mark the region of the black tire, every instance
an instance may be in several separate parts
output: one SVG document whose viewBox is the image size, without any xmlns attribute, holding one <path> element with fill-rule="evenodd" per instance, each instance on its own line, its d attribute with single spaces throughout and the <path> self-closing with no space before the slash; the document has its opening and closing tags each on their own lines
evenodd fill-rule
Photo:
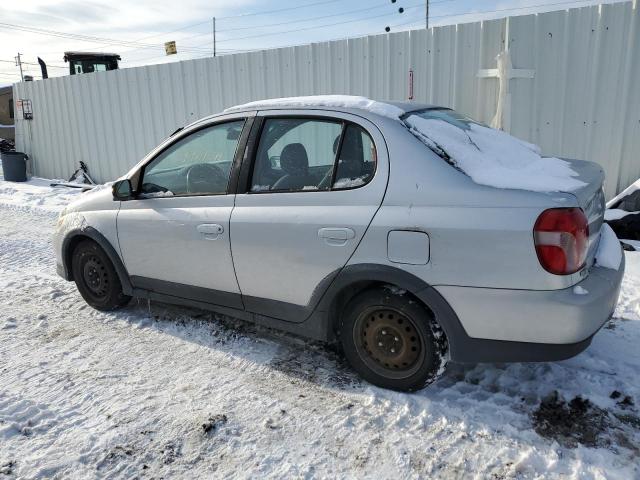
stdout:
<svg viewBox="0 0 640 480">
<path fill-rule="evenodd" d="M 435 381 L 444 370 L 447 346 L 446 339 L 443 332 L 435 322 L 429 310 L 407 292 L 387 287 L 379 287 L 359 293 L 348 303 L 343 313 L 340 331 L 340 338 L 344 353 L 351 366 L 367 381 L 380 387 L 401 391 L 413 391 L 421 389 Z"/>
<path fill-rule="evenodd" d="M 81 295 L 90 306 L 101 311 L 109 311 L 117 309 L 125 305 L 130 301 L 131 297 L 123 293 L 121 283 L 113 265 L 109 258 L 98 244 L 90 240 L 82 240 L 75 248 L 72 255 L 72 271 L 74 280 Z"/>
</svg>

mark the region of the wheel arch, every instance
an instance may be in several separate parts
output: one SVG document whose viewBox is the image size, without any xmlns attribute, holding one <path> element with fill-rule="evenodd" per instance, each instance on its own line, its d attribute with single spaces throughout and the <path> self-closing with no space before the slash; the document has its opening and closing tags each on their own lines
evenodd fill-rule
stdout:
<svg viewBox="0 0 640 480">
<path fill-rule="evenodd" d="M 463 346 L 464 340 L 467 336 L 457 315 L 448 303 L 432 286 L 409 272 L 392 266 L 373 264 L 357 264 L 347 266 L 339 273 L 320 303 L 318 309 L 325 312 L 328 320 L 327 329 L 327 337 L 335 339 L 338 335 L 340 324 L 340 315 L 347 303 L 356 295 L 365 290 L 385 285 L 391 285 L 407 291 L 416 298 L 433 313 L 435 320 L 444 332 L 449 343 L 449 351 L 453 360 Z"/>
<path fill-rule="evenodd" d="M 64 274 L 64 278 L 70 281 L 74 280 L 71 265 L 73 251 L 78 244 L 84 240 L 91 240 L 98 244 L 110 259 L 115 269 L 122 286 L 123 293 L 127 295 L 132 295 L 133 290 L 128 273 L 120 257 L 111 243 L 98 231 L 92 227 L 85 227 L 81 229 L 75 229 L 68 232 L 65 237 L 62 244 L 62 253 Z"/>
</svg>

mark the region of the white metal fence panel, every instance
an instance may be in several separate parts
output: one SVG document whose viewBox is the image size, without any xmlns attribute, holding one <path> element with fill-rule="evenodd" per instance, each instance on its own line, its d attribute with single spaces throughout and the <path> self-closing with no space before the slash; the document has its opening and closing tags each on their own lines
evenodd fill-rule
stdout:
<svg viewBox="0 0 640 480">
<path fill-rule="evenodd" d="M 510 79 L 511 115 L 505 129 L 525 140 L 540 144 L 545 154 L 598 161 L 607 171 L 606 191 L 609 197 L 640 176 L 640 15 L 635 1 L 473 23 L 382 35 L 98 73 L 54 78 L 14 85 L 14 98 L 32 100 L 33 120 L 16 119 L 17 147 L 30 155 L 36 175 L 52 178 L 67 177 L 83 159 L 99 182 L 120 176 L 176 128 L 229 106 L 258 99 L 286 96 L 337 93 L 361 95 L 383 100 L 406 100 L 409 96 L 409 70 L 413 71 L 413 100 L 451 107 L 487 123 L 495 116 L 499 82 L 494 78 L 479 78 L 479 70 L 496 68 L 496 55 L 505 49 L 505 35 L 509 32 L 508 45 L 514 69 L 534 69 L 534 77 Z"/>
</svg>

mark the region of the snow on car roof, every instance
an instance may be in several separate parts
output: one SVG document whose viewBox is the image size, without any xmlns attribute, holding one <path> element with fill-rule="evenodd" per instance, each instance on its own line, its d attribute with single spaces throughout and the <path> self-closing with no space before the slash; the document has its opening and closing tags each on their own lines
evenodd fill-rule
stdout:
<svg viewBox="0 0 640 480">
<path fill-rule="evenodd" d="M 225 109 L 224 113 L 230 113 L 235 111 L 255 109 L 255 110 L 273 108 L 298 108 L 319 107 L 352 108 L 368 111 L 372 113 L 397 120 L 408 111 L 406 107 L 413 104 L 376 101 L 362 96 L 338 95 L 319 95 L 315 96 L 307 96 L 279 98 L 255 101 L 232 107 Z M 417 108 L 424 108 L 424 105 L 413 105 Z"/>
</svg>

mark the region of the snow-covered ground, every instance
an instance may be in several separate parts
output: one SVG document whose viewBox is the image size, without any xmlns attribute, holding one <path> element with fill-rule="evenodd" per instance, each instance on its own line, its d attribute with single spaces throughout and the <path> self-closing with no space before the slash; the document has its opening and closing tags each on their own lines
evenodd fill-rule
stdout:
<svg viewBox="0 0 640 480">
<path fill-rule="evenodd" d="M 73 285 L 56 276 L 50 237 L 57 211 L 79 192 L 50 188 L 47 181 L 32 180 L 28 185 L 0 181 L 0 478 L 262 478 L 590 478 L 640 479 L 640 378 L 640 252 L 626 252 L 627 272 L 615 318 L 597 335 L 591 348 L 574 359 L 556 363 L 466 366 L 452 366 L 442 380 L 417 394 L 401 394 L 379 389 L 360 381 L 330 348 L 200 311 L 135 300 L 121 312 L 104 314 L 87 307 Z"/>
</svg>

